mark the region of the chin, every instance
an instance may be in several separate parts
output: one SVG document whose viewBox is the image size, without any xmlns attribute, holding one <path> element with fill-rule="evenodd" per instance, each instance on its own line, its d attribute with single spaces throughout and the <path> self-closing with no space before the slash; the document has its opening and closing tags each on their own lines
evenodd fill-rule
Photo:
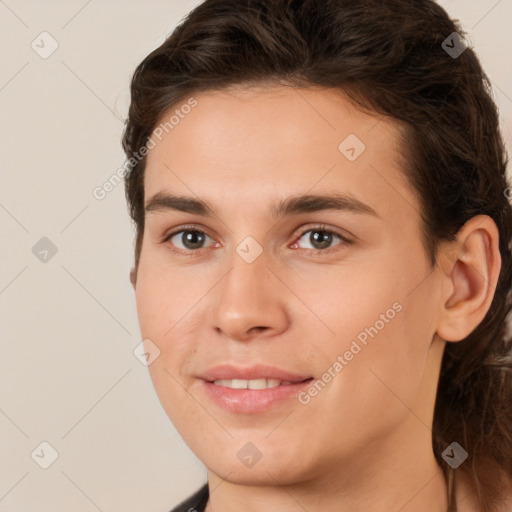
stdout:
<svg viewBox="0 0 512 512">
<path fill-rule="evenodd" d="M 235 449 L 224 450 L 216 454 L 211 451 L 207 453 L 197 453 L 198 457 L 209 470 L 231 483 L 243 485 L 270 485 L 296 483 L 307 478 L 303 459 L 298 461 L 296 455 L 271 452 L 270 448 L 264 448 L 258 453 L 250 443 L 243 444 L 241 450 L 239 441 Z"/>
<path fill-rule="evenodd" d="M 274 464 L 271 462 L 264 463 L 261 459 L 258 464 L 251 468 L 240 467 L 239 465 L 227 464 L 213 464 L 213 466 L 206 466 L 209 470 L 223 478 L 224 480 L 233 484 L 255 486 L 269 486 L 294 484 L 305 479 L 295 472 L 291 472 L 289 466 L 287 467 L 283 464 Z"/>
</svg>

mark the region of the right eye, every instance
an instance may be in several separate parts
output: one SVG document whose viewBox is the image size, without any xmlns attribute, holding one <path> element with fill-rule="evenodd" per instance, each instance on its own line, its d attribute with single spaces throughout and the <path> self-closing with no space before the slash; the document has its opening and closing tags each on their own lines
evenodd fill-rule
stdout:
<svg viewBox="0 0 512 512">
<path fill-rule="evenodd" d="M 197 229 L 182 229 L 169 234 L 163 241 L 164 244 L 170 242 L 172 249 L 179 253 L 183 254 L 192 255 L 200 249 L 203 249 L 207 238 L 213 241 L 205 232 Z"/>
</svg>

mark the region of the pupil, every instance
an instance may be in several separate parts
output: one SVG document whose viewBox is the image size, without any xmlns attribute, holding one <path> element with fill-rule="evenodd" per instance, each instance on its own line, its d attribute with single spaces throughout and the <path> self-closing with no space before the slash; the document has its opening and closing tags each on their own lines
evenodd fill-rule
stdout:
<svg viewBox="0 0 512 512">
<path fill-rule="evenodd" d="M 195 249 L 197 245 L 201 245 L 204 241 L 204 237 L 203 234 L 197 231 L 189 231 L 182 235 L 184 246 L 190 249 Z"/>
<path fill-rule="evenodd" d="M 320 249 L 324 248 L 329 247 L 332 241 L 332 234 L 328 233 L 324 231 L 313 231 L 310 236 L 310 240 L 313 246 Z"/>
<path fill-rule="evenodd" d="M 328 233 L 324 231 L 314 231 L 310 236 L 310 240 L 313 246 L 320 249 L 329 247 L 332 241 L 332 234 Z M 197 231 L 190 231 L 183 234 L 183 242 L 186 247 L 192 249 L 199 248 L 196 246 L 201 246 L 204 241 L 204 237 L 203 234 Z"/>
</svg>

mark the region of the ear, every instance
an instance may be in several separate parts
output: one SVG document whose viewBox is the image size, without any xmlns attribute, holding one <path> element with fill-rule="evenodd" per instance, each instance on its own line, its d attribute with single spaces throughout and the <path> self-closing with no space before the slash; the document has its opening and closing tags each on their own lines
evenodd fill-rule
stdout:
<svg viewBox="0 0 512 512">
<path fill-rule="evenodd" d="M 501 266 L 501 256 L 499 250 L 499 232 L 493 220 L 488 215 L 478 215 L 467 221 L 457 234 L 455 242 L 449 242 L 440 252 L 438 265 L 442 272 L 442 299 L 437 334 L 446 341 L 456 342 L 466 338 L 479 324 L 484 318 L 491 304 L 497 283 Z"/>
<path fill-rule="evenodd" d="M 133 267 L 130 272 L 130 281 L 134 290 L 136 289 L 137 270 L 135 269 L 137 268 Z"/>
</svg>

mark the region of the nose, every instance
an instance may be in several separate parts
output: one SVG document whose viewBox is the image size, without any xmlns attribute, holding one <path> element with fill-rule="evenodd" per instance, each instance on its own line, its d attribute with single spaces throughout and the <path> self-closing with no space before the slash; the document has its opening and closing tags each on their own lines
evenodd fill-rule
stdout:
<svg viewBox="0 0 512 512">
<path fill-rule="evenodd" d="M 216 288 L 215 303 L 212 309 L 212 324 L 217 332 L 237 341 L 248 341 L 256 337 L 270 337 L 280 334 L 288 328 L 289 320 L 286 304 L 290 304 L 286 288 L 268 267 L 266 258 L 262 255 L 250 264 L 245 261 L 235 253 L 232 259 L 231 269 L 224 277 Z"/>
</svg>

